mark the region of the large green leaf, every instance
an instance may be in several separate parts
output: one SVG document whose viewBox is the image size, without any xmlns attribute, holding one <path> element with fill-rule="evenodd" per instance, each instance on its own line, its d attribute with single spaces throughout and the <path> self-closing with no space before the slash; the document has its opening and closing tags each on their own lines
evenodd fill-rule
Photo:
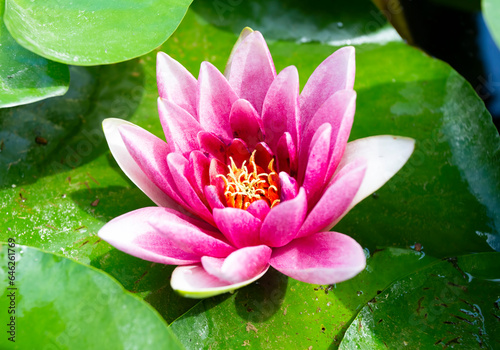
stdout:
<svg viewBox="0 0 500 350">
<path fill-rule="evenodd" d="M 351 139 L 379 134 L 392 134 L 414 137 L 418 146 L 407 166 L 376 194 L 353 209 L 334 229 L 354 237 L 372 252 L 378 246 L 421 247 L 427 255 L 439 257 L 497 249 L 500 223 L 498 198 L 500 178 L 498 166 L 499 137 L 483 104 L 469 85 L 447 65 L 395 39 L 394 32 L 384 29 L 353 38 L 357 52 L 357 110 Z M 72 86 L 68 96 L 82 96 L 74 99 L 67 97 L 52 99 L 40 104 L 6 110 L 1 118 L 4 143 L 2 155 L 9 149 L 11 160 L 2 166 L 7 169 L 0 181 L 0 214 L 4 219 L 0 224 L 0 239 L 13 235 L 21 243 L 60 253 L 104 270 L 120 281 L 124 287 L 152 304 L 169 323 L 197 302 L 176 296 L 168 285 L 172 267 L 142 261 L 115 250 L 96 236 L 101 226 L 112 218 L 132 210 L 153 204 L 122 173 L 107 150 L 99 124 L 104 117 L 122 117 L 140 125 L 159 136 L 163 135 L 156 110 L 155 54 L 151 53 L 133 61 L 89 70 L 80 68 L 72 71 Z M 251 20 L 259 23 L 245 7 L 236 6 L 222 27 L 199 9 L 210 5 L 204 2 L 190 11 L 177 31 L 161 48 L 183 64 L 196 76 L 201 60 L 209 60 L 222 70 L 237 36 L 230 28 L 242 28 Z M 315 68 L 338 47 L 315 42 L 303 43 L 297 38 L 286 42 L 277 36 L 269 44 L 278 71 L 291 64 L 298 67 L 302 86 Z M 240 296 L 218 297 L 229 315 L 237 313 L 233 299 Z M 34 142 L 34 130 L 50 130 L 47 145 Z M 298 283 L 273 272 L 269 277 L 289 286 Z M 304 290 L 302 297 L 313 300 L 318 292 L 311 288 Z M 59 107 L 72 105 L 80 112 L 57 112 Z M 257 304 L 259 296 L 244 292 L 242 296 Z M 290 323 L 303 323 L 300 312 L 290 317 Z M 271 321 L 263 320 L 261 327 L 271 328 Z M 29 122 L 27 128 L 18 123 L 19 118 Z M 366 0 L 366 10 L 371 11 L 374 7 Z M 390 269 L 395 259 L 383 263 Z M 349 39 L 339 39 L 336 44 L 347 43 Z M 85 99 L 83 89 L 91 94 Z M 313 11 L 307 16 L 320 16 Z"/>
<path fill-rule="evenodd" d="M 471 349 L 476 348 L 495 349 L 500 346 L 498 335 L 500 331 L 500 253 L 484 253 L 454 258 L 439 262 L 397 281 L 367 304 L 351 324 L 339 348 L 343 349 L 398 349 L 407 346 L 416 349 L 429 349 L 434 347 Z"/>
<path fill-rule="evenodd" d="M 25 350 L 40 349 L 66 349 L 70 350 L 107 349 L 183 349 L 158 313 L 146 303 L 124 290 L 115 280 L 98 270 L 59 256 L 28 247 L 5 243 L 0 246 L 0 267 L 1 295 L 0 306 L 5 313 L 2 321 L 4 330 L 14 332 L 8 334 L 4 331 L 0 341 L 0 348 Z"/>
<path fill-rule="evenodd" d="M 500 5 L 499 1 L 495 0 L 482 0 L 482 8 L 484 17 L 488 27 L 498 47 L 500 47 L 500 24 L 499 20 L 500 16 Z"/>
<path fill-rule="evenodd" d="M 51 61 L 41 57 L 25 49 L 15 41 L 7 30 L 3 22 L 3 17 L 5 1 L 0 0 L 0 108 L 13 106 L 30 103 L 50 97 L 62 95 L 67 91 L 69 84 L 69 74 L 68 67 L 62 64 Z"/>
<path fill-rule="evenodd" d="M 192 0 L 163 1 L 159 0 L 142 1 L 128 0 L 112 0 L 106 1 L 94 0 L 74 1 L 54 0 L 42 1 L 20 0 L 6 0 L 6 6 L 4 20 L 11 34 L 21 45 L 39 55 L 59 62 L 76 65 L 93 65 L 120 62 L 145 54 L 162 44 L 175 30 L 184 16 Z"/>
<path fill-rule="evenodd" d="M 417 270 L 435 260 L 413 250 L 393 249 L 378 251 L 369 259 L 366 270 L 351 280 L 336 285 L 322 286 L 307 284 L 290 279 L 274 270 L 269 271 L 261 280 L 231 296 L 225 295 L 202 301 L 195 307 L 171 324 L 171 328 L 187 349 L 224 349 L 237 348 L 243 344 L 262 349 L 306 349 L 310 347 L 321 349 L 325 349 L 332 345 L 338 345 L 350 321 L 363 306 L 394 280 L 406 275 L 408 271 Z"/>
</svg>

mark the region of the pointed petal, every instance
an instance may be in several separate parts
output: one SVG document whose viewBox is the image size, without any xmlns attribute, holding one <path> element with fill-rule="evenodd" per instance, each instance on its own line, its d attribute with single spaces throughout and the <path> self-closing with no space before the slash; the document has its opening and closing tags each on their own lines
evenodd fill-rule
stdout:
<svg viewBox="0 0 500 350">
<path fill-rule="evenodd" d="M 201 262 L 204 269 L 210 274 L 221 280 L 231 283 L 240 283 L 250 279 L 258 275 L 269 266 L 269 260 L 272 253 L 272 249 L 264 245 L 247 247 L 238 250 L 232 253 L 225 259 L 216 258 L 205 256 L 201 258 Z"/>
<path fill-rule="evenodd" d="M 213 228 L 209 227 L 206 223 L 202 222 L 201 224 L 195 225 L 187 221 L 181 222 L 178 220 L 166 220 L 160 216 L 152 216 L 149 220 L 150 225 L 177 247 L 188 253 L 197 256 L 204 256 L 206 255 L 221 258 L 226 257 L 236 249 L 227 243 L 222 235 Z"/>
<path fill-rule="evenodd" d="M 177 153 L 170 153 L 167 157 L 168 168 L 177 187 L 180 189 L 179 194 L 185 202 L 192 210 L 192 212 L 199 216 L 206 221 L 213 224 L 213 219 L 211 213 L 195 191 L 188 179 L 191 175 L 188 175 L 189 167 L 189 162 L 181 155 Z"/>
<path fill-rule="evenodd" d="M 309 122 L 321 105 L 332 95 L 339 90 L 352 89 L 354 84 L 355 72 L 355 51 L 354 47 L 349 46 L 339 49 L 322 62 L 316 69 L 310 77 L 303 90 L 300 97 L 301 125 L 301 130 L 305 130 Z"/>
<path fill-rule="evenodd" d="M 160 97 L 158 99 L 158 108 L 160 120 L 166 137 L 167 143 L 176 151 L 185 154 L 193 150 L 197 150 L 199 146 L 197 135 L 199 132 L 203 130 L 200 124 L 187 112 L 175 104 Z"/>
<path fill-rule="evenodd" d="M 205 298 L 233 291 L 249 284 L 261 278 L 267 271 L 268 267 L 261 273 L 248 280 L 238 283 L 230 284 L 215 277 L 207 273 L 201 265 L 193 265 L 189 266 L 179 266 L 172 272 L 171 283 L 172 288 L 184 297 L 193 298 Z"/>
<path fill-rule="evenodd" d="M 99 237 L 116 248 L 126 253 L 142 259 L 159 263 L 166 264 L 181 265 L 192 264 L 200 261 L 200 257 L 186 252 L 179 248 L 172 242 L 156 231 L 148 222 L 151 217 L 160 216 L 164 218 L 180 220 L 179 218 L 164 208 L 156 207 L 146 207 L 130 212 L 113 219 L 102 227 L 98 233 Z"/>
<path fill-rule="evenodd" d="M 294 199 L 281 203 L 273 208 L 266 217 L 262 225 L 260 232 L 260 239 L 262 243 L 272 247 L 280 247 L 285 245 L 294 239 L 299 229 L 303 222 L 307 212 L 307 200 L 305 191 L 302 187 L 297 195 Z"/>
<path fill-rule="evenodd" d="M 245 37 L 235 49 L 230 58 L 230 68 L 227 72 L 227 78 L 230 84 L 238 96 L 249 101 L 260 115 L 261 114 L 263 101 L 270 86 L 276 76 L 276 72 L 272 58 L 266 43 L 262 35 L 258 32 L 252 32 Z"/>
<path fill-rule="evenodd" d="M 196 118 L 197 115 L 196 110 L 198 89 L 196 80 L 191 73 L 178 62 L 163 52 L 159 52 L 157 55 L 157 79 L 158 91 L 161 98 L 171 101 L 183 109 Z"/>
<path fill-rule="evenodd" d="M 202 62 L 199 75 L 199 104 L 198 113 L 200 123 L 204 130 L 213 133 L 224 140 L 232 140 L 232 132 L 229 121 L 229 117 L 233 103 L 238 99 L 238 95 L 233 90 L 226 79 L 217 69 L 217 68 L 208 62 Z"/>
<path fill-rule="evenodd" d="M 315 201 L 319 191 L 325 186 L 325 177 L 328 166 L 328 162 L 332 147 L 331 143 L 331 136 L 332 128 L 330 124 L 326 123 L 318 128 L 311 142 L 311 146 L 309 152 L 307 162 L 303 179 L 302 186 L 306 191 L 309 201 Z"/>
<path fill-rule="evenodd" d="M 330 156 L 329 167 L 325 178 L 329 179 L 334 172 L 343 154 L 352 127 L 356 104 L 356 92 L 353 90 L 342 90 L 337 92 L 325 101 L 315 114 L 309 124 L 305 132 L 301 135 L 300 158 L 299 164 L 306 164 L 311 141 L 317 129 L 324 123 L 329 123 L 332 127 L 332 131 L 331 142 L 334 147 Z"/>
<path fill-rule="evenodd" d="M 337 232 L 322 232 L 310 236 L 294 240 L 286 246 L 274 250 L 270 262 L 273 267 L 284 274 L 302 282 L 317 284 L 332 284 L 344 281 L 353 277 L 365 269 L 366 264 L 366 260 L 363 249 L 355 240 L 348 236 Z"/>
<path fill-rule="evenodd" d="M 348 210 L 352 201 L 358 190 L 365 176 L 366 168 L 366 163 L 363 159 L 359 159 L 351 163 L 343 168 L 335 177 L 330 185 L 324 192 L 322 196 L 308 215 L 298 233 L 297 238 L 323 231 L 333 227 L 333 223 L 337 222 Z"/>
<path fill-rule="evenodd" d="M 228 207 L 226 208 L 213 210 L 213 216 L 218 228 L 231 243 L 238 248 L 241 248 L 247 246 L 252 246 L 260 244 L 259 238 L 259 234 L 262 222 L 251 214 L 244 210 L 235 208 Z"/>
<path fill-rule="evenodd" d="M 263 137 L 260 124 L 260 117 L 257 113 L 252 105 L 247 100 L 239 99 L 233 104 L 230 115 L 230 123 L 233 133 L 233 138 L 239 138 L 246 142 L 252 149 L 258 142 L 262 141 Z"/>
<path fill-rule="evenodd" d="M 182 210 L 176 202 L 177 198 L 169 196 L 171 194 L 161 185 L 165 182 L 157 183 L 151 179 L 154 177 L 148 176 L 130 153 L 120 133 L 119 128 L 125 126 L 137 130 L 137 134 L 143 136 L 146 140 L 145 147 L 152 147 L 156 149 L 154 154 L 160 157 L 164 157 L 170 150 L 167 144 L 145 130 L 129 122 L 120 119 L 110 118 L 103 121 L 103 128 L 105 136 L 112 154 L 120 167 L 129 178 L 154 202 L 159 206 L 172 208 Z"/>
<path fill-rule="evenodd" d="M 224 73 L 226 79 L 230 79 L 229 78 L 231 72 L 231 68 L 234 55 L 240 45 L 247 36 L 253 32 L 254 32 L 251 28 L 247 27 L 245 27 L 241 32 L 231 52 L 226 65 Z"/>
<path fill-rule="evenodd" d="M 359 159 L 364 159 L 367 161 L 366 172 L 362 183 L 348 209 L 349 210 L 362 200 L 378 189 L 400 170 L 410 157 L 415 147 L 415 140 L 410 138 L 397 136 L 385 135 L 379 135 L 356 140 L 347 144 L 343 157 L 338 167 L 338 171 L 348 164 Z"/>
<path fill-rule="evenodd" d="M 297 69 L 293 66 L 289 66 L 281 71 L 271 85 L 265 98 L 262 113 L 262 120 L 266 142 L 275 153 L 276 147 L 279 140 L 285 131 L 289 132 L 295 145 L 297 140 L 299 113 L 299 79 Z"/>
</svg>

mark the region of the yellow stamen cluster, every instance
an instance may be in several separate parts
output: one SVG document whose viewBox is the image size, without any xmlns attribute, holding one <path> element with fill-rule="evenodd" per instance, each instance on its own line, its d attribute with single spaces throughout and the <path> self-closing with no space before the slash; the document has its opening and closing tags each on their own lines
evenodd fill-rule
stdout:
<svg viewBox="0 0 500 350">
<path fill-rule="evenodd" d="M 229 206 L 232 207 L 246 210 L 250 204 L 258 200 L 265 200 L 271 208 L 280 203 L 278 190 L 279 184 L 279 177 L 274 169 L 274 158 L 269 162 L 267 172 L 255 163 L 255 150 L 250 157 L 247 167 L 245 160 L 239 169 L 230 156 L 231 165 L 228 166 L 229 171 L 226 176 L 222 175 L 217 175 L 224 180 L 225 186 L 225 190 L 224 195 Z"/>
</svg>

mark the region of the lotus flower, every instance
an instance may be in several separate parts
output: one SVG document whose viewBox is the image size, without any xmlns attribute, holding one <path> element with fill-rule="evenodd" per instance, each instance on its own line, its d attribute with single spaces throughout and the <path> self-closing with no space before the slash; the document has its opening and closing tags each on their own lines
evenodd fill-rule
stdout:
<svg viewBox="0 0 500 350">
<path fill-rule="evenodd" d="M 353 89 L 355 72 L 355 51 L 353 47 L 340 48 L 318 66 L 300 93 L 298 71 L 293 65 L 277 74 L 266 42 L 259 32 L 246 28 L 234 46 L 223 76 L 210 62 L 202 62 L 198 81 L 176 60 L 161 52 L 157 56 L 158 108 L 166 142 L 137 126 L 121 119 L 106 119 L 102 125 L 112 154 L 124 172 L 157 206 L 139 209 L 113 219 L 99 231 L 99 236 L 118 249 L 137 257 L 158 263 L 178 265 L 171 276 L 171 287 L 186 297 L 202 298 L 234 290 L 259 279 L 271 266 L 286 275 L 300 281 L 316 284 L 332 284 L 352 278 L 365 268 L 366 260 L 362 247 L 351 237 L 330 230 L 351 208 L 380 187 L 402 167 L 413 151 L 414 140 L 393 136 L 374 136 L 347 143 L 354 117 L 356 94 Z"/>
</svg>

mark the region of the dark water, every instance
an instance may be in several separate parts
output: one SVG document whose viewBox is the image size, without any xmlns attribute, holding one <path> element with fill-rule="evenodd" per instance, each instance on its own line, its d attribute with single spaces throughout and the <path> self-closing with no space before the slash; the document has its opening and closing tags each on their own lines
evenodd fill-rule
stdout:
<svg viewBox="0 0 500 350">
<path fill-rule="evenodd" d="M 447 62 L 469 81 L 478 94 L 482 98 L 491 114 L 496 127 L 500 130 L 500 50 L 495 44 L 486 26 L 480 10 L 480 2 L 473 1 L 457 0 L 446 5 L 444 0 L 401 0 L 409 27 L 415 44 L 433 56 Z"/>
</svg>

